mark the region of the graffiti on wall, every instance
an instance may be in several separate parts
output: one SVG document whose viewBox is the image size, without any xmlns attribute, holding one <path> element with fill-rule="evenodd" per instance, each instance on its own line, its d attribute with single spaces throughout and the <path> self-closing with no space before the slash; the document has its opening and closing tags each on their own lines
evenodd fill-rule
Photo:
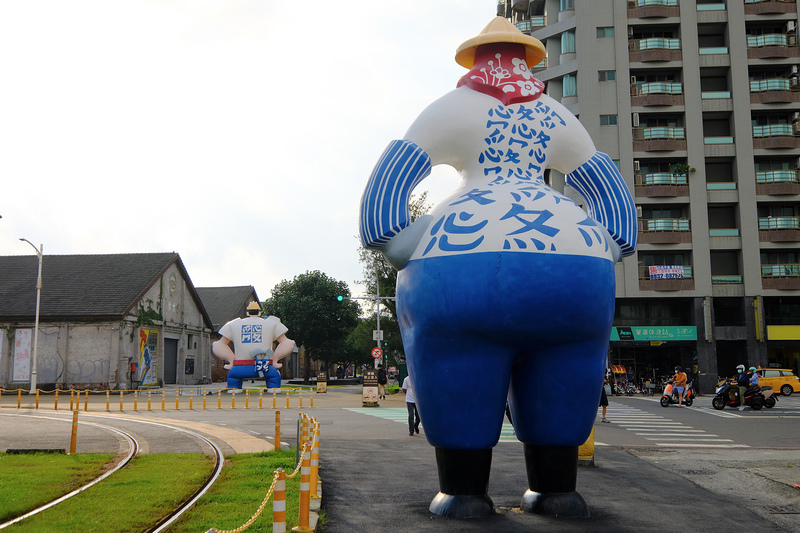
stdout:
<svg viewBox="0 0 800 533">
<path fill-rule="evenodd" d="M 103 383 L 109 381 L 110 365 L 110 361 L 106 359 L 98 359 L 94 360 L 83 360 L 79 361 L 71 360 L 67 362 L 66 371 L 67 369 L 67 382 L 72 383 L 84 384 L 91 383 Z"/>
<path fill-rule="evenodd" d="M 157 358 L 158 338 L 159 335 L 158 330 L 150 329 L 141 329 L 139 334 L 140 346 L 140 353 L 138 365 L 139 380 L 142 386 L 157 385 L 157 375 L 156 368 L 158 357 Z"/>
</svg>

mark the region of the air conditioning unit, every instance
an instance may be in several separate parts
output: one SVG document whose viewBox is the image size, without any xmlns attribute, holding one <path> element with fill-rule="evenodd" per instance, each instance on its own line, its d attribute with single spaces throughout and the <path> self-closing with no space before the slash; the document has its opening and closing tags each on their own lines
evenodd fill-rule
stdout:
<svg viewBox="0 0 800 533">
<path fill-rule="evenodd" d="M 792 123 L 800 121 L 800 112 L 794 112 L 792 115 Z"/>
<path fill-rule="evenodd" d="M 800 89 L 800 77 L 794 76 L 789 79 L 790 85 L 790 89 L 795 90 Z"/>
<path fill-rule="evenodd" d="M 638 127 L 640 123 L 639 117 L 639 113 L 633 113 L 632 116 L 632 121 L 633 127 Z"/>
<path fill-rule="evenodd" d="M 794 33 L 796 29 L 796 23 L 793 21 L 788 21 L 786 25 L 786 33 Z"/>
<path fill-rule="evenodd" d="M 800 169 L 800 157 L 798 157 L 796 161 L 796 169 Z"/>
<path fill-rule="evenodd" d="M 637 213 L 637 217 L 641 219 L 643 215 L 643 211 L 642 206 L 636 206 Z"/>
<path fill-rule="evenodd" d="M 631 38 L 634 36 L 634 28 L 631 26 L 629 26 L 628 29 L 628 37 Z"/>
<path fill-rule="evenodd" d="M 636 76 L 632 76 L 631 75 L 630 80 L 631 85 L 635 85 L 637 81 Z"/>
<path fill-rule="evenodd" d="M 798 65 L 792 65 L 790 69 L 790 76 L 798 76 L 799 70 Z"/>
<path fill-rule="evenodd" d="M 634 171 L 636 172 L 640 171 L 640 161 L 638 160 L 634 160 L 633 164 L 634 166 Z"/>
</svg>

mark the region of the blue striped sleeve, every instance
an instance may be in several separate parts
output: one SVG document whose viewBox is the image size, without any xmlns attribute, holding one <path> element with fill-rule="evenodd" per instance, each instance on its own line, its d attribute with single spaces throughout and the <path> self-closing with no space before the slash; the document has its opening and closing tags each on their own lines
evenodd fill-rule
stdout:
<svg viewBox="0 0 800 533">
<path fill-rule="evenodd" d="M 403 229 L 411 224 L 408 206 L 410 196 L 415 186 L 430 173 L 431 167 L 430 157 L 417 145 L 409 141 L 396 140 L 391 142 L 377 163 L 369 179 L 361 199 L 360 216 L 360 236 L 362 244 L 369 248 L 380 248 Z"/>
<path fill-rule="evenodd" d="M 566 182 L 580 193 L 587 203 L 589 215 L 606 228 L 614 240 L 620 247 L 623 256 L 631 255 L 635 250 L 638 233 L 638 224 L 635 203 L 630 191 L 619 171 L 607 154 L 598 151 L 594 156 L 566 177 Z"/>
</svg>

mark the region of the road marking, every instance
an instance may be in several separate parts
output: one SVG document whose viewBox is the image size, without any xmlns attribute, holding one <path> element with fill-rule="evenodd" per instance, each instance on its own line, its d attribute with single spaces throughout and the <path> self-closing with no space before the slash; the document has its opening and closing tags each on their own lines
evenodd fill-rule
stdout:
<svg viewBox="0 0 800 533">
<path fill-rule="evenodd" d="M 408 413 L 407 409 L 401 408 L 347 408 L 346 410 L 353 412 L 385 419 L 407 425 L 408 421 Z M 499 442 L 518 442 L 512 425 L 504 418 Z M 424 427 L 420 423 L 420 428 Z"/>
<path fill-rule="evenodd" d="M 750 446 L 735 444 L 733 440 L 720 438 L 715 434 L 711 434 L 678 421 L 672 420 L 662 415 L 648 413 L 639 409 L 625 405 L 626 406 L 615 406 L 613 413 L 613 423 L 618 426 L 637 435 L 647 441 L 653 441 L 655 445 L 665 447 L 746 448 Z M 602 416 L 602 410 L 598 408 L 598 415 Z"/>
</svg>

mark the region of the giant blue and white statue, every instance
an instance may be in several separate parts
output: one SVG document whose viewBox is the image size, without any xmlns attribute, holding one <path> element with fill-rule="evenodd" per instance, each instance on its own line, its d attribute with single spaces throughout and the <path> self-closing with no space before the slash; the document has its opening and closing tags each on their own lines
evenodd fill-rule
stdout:
<svg viewBox="0 0 800 533">
<path fill-rule="evenodd" d="M 361 201 L 360 236 L 364 246 L 380 250 L 398 271 L 397 308 L 410 374 L 414 379 L 417 404 L 428 441 L 435 447 L 441 491 L 429 506 L 434 514 L 463 518 L 485 516 L 495 512 L 487 492 L 492 449 L 498 441 L 507 401 L 518 439 L 523 442 L 529 488 L 521 498 L 524 511 L 561 516 L 588 516 L 588 507 L 576 489 L 578 447 L 589 438 L 599 402 L 614 311 L 614 262 L 634 251 L 637 233 L 636 209 L 630 191 L 612 160 L 598 150 L 576 117 L 542 92 L 544 87 L 528 70 L 545 58 L 543 43 L 523 34 L 503 17 L 497 17 L 476 37 L 459 46 L 455 61 L 470 70 L 452 91 L 425 108 L 401 140 L 390 142 L 369 179 Z M 455 167 L 463 181 L 458 189 L 426 215 L 411 223 L 407 202 L 414 188 L 439 163 Z M 545 170 L 557 169 L 584 199 L 587 211 L 544 183 Z"/>
</svg>

